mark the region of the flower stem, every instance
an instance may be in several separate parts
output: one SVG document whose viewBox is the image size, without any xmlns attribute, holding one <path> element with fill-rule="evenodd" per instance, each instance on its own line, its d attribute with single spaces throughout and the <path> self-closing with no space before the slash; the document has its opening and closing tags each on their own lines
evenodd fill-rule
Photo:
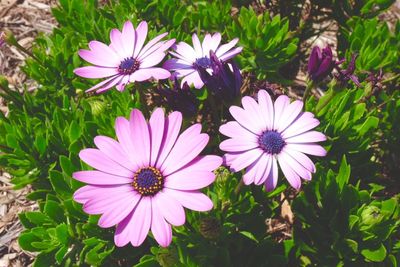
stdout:
<svg viewBox="0 0 400 267">
<path fill-rule="evenodd" d="M 11 31 L 5 31 L 5 40 L 9 45 L 13 45 L 14 46 L 21 51 L 31 57 L 35 60 L 40 64 L 43 66 L 42 62 L 34 55 L 28 50 L 19 44 L 15 37 Z"/>
<path fill-rule="evenodd" d="M 308 79 L 307 84 L 303 97 L 303 102 L 305 103 L 311 92 L 315 85 L 313 81 L 310 79 Z"/>
</svg>

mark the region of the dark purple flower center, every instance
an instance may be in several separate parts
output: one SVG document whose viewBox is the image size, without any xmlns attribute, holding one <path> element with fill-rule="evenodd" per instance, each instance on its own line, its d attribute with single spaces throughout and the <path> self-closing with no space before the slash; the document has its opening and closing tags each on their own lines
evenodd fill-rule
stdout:
<svg viewBox="0 0 400 267">
<path fill-rule="evenodd" d="M 269 131 L 267 130 L 260 135 L 258 141 L 260 146 L 263 150 L 269 154 L 277 154 L 281 152 L 283 148 L 286 144 L 279 132 L 273 131 L 275 130 Z"/>
<path fill-rule="evenodd" d="M 128 57 L 130 58 L 125 58 L 120 64 L 118 68 L 118 72 L 121 74 L 127 75 L 132 73 L 139 69 L 140 65 L 140 62 L 136 59 L 132 57 Z"/>
<path fill-rule="evenodd" d="M 137 192 L 144 196 L 150 196 L 154 195 L 161 190 L 162 190 L 164 182 L 164 178 L 159 170 L 153 167 L 146 167 L 138 170 L 134 175 L 132 185 Z"/>
<path fill-rule="evenodd" d="M 196 59 L 195 64 L 194 62 L 195 67 L 208 68 L 212 67 L 211 66 L 211 62 L 210 58 L 206 57 L 204 57 Z"/>
</svg>

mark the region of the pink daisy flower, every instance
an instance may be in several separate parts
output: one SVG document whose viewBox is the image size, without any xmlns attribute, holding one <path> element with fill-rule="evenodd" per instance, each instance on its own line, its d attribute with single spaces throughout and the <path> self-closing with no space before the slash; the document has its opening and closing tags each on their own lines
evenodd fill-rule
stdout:
<svg viewBox="0 0 400 267">
<path fill-rule="evenodd" d="M 248 95 L 242 98 L 243 108 L 231 106 L 229 110 L 236 121 L 230 121 L 220 127 L 220 132 L 230 138 L 220 143 L 220 149 L 227 152 L 224 157 L 226 163 L 233 171 L 237 172 L 246 168 L 243 180 L 246 185 L 253 183 L 257 185 L 264 183 L 267 192 L 272 190 L 277 186 L 278 172 L 278 163 L 284 175 L 292 187 L 299 189 L 301 185 L 301 178 L 311 181 L 311 173 L 315 172 L 315 166 L 306 154 L 317 156 L 325 156 L 326 152 L 323 147 L 314 143 L 326 140 L 326 136 L 318 131 L 309 131 L 320 124 L 311 112 L 302 112 L 303 102 L 297 100 L 291 103 L 288 97 L 284 95 L 278 97 L 274 104 L 266 90 L 259 90 L 258 95 L 258 102 Z"/>
<path fill-rule="evenodd" d="M 179 135 L 182 122 L 182 116 L 180 112 L 173 112 L 166 119 L 162 108 L 157 108 L 148 123 L 141 112 L 135 108 L 131 113 L 130 120 L 120 117 L 116 119 L 115 127 L 118 141 L 105 136 L 97 136 L 94 140 L 97 149 L 90 148 L 82 150 L 79 155 L 81 159 L 96 170 L 74 172 L 73 178 L 82 182 L 89 184 L 77 190 L 74 195 L 75 201 L 83 204 L 83 210 L 89 214 L 102 214 L 98 222 L 99 226 L 105 228 L 117 225 L 114 239 L 116 246 L 123 246 L 130 242 L 134 246 L 140 246 L 145 239 L 150 229 L 157 242 L 164 247 L 170 244 L 172 237 L 171 225 L 178 226 L 185 224 L 185 216 L 184 207 L 190 209 L 198 211 L 207 211 L 213 208 L 213 202 L 199 190 L 211 184 L 215 178 L 213 171 L 221 165 L 222 159 L 215 155 L 199 156 L 200 152 L 204 149 L 208 142 L 209 136 L 201 132 L 201 124 L 195 124 Z"/>
<path fill-rule="evenodd" d="M 182 41 L 174 46 L 175 52 L 169 52 L 177 58 L 167 60 L 164 64 L 163 67 L 171 71 L 175 71 L 174 75 L 179 78 L 183 77 L 181 82 L 182 86 L 186 81 L 189 86 L 194 85 L 194 87 L 198 89 L 202 88 L 204 84 L 201 79 L 197 69 L 200 67 L 212 71 L 211 66 L 210 51 L 214 51 L 216 56 L 220 61 L 225 62 L 241 52 L 243 47 L 232 48 L 238 43 L 238 39 L 236 38 L 226 44 L 219 46 L 221 41 L 221 33 L 216 33 L 213 35 L 207 34 L 201 44 L 197 35 L 193 33 L 192 37 L 193 47 Z"/>
<path fill-rule="evenodd" d="M 166 52 L 174 43 L 175 39 L 164 41 L 159 41 L 168 34 L 164 33 L 156 37 L 143 46 L 148 32 L 148 27 L 146 22 L 142 21 L 135 30 L 131 22 L 126 21 L 121 32 L 117 29 L 113 29 L 110 33 L 111 44 L 108 46 L 100 41 L 91 41 L 89 44 L 89 50 L 79 50 L 79 56 L 88 62 L 96 66 L 86 66 L 75 69 L 74 73 L 82 77 L 95 79 L 100 78 L 108 78 L 87 90 L 87 92 L 95 90 L 98 94 L 105 91 L 115 86 L 119 91 L 123 91 L 126 85 L 135 81 L 139 82 L 147 80 L 153 77 L 155 79 L 166 79 L 170 77 L 170 72 L 162 68 L 153 66 L 158 64 L 164 59 Z"/>
</svg>

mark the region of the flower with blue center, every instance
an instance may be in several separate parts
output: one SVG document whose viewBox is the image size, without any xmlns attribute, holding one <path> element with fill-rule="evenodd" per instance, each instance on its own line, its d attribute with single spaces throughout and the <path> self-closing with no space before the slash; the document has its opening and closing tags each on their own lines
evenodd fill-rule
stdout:
<svg viewBox="0 0 400 267">
<path fill-rule="evenodd" d="M 221 38 L 221 33 L 216 33 L 212 35 L 207 34 L 201 44 L 197 35 L 193 33 L 192 37 L 193 47 L 183 41 L 174 46 L 175 52 L 169 52 L 176 57 L 166 61 L 163 66 L 166 70 L 174 71 L 174 75 L 179 78 L 182 78 L 181 85 L 187 82 L 189 86 L 194 86 L 197 90 L 203 87 L 204 83 L 200 77 L 199 70 L 201 68 L 211 71 L 212 62 L 210 58 L 210 51 L 214 52 L 218 60 L 225 62 L 237 55 L 242 51 L 242 47 L 238 47 L 234 48 L 238 41 L 238 38 L 234 39 L 228 43 L 220 46 Z"/>
<path fill-rule="evenodd" d="M 113 29 L 110 33 L 111 44 L 107 45 L 98 41 L 91 41 L 89 44 L 89 50 L 81 49 L 78 54 L 82 58 L 95 66 L 86 66 L 75 69 L 74 73 L 79 76 L 92 79 L 103 78 L 107 78 L 86 91 L 86 92 L 95 91 L 98 93 L 104 92 L 115 86 L 119 91 L 123 91 L 128 83 L 141 82 L 152 78 L 157 79 L 166 79 L 170 77 L 170 72 L 164 68 L 156 67 L 164 58 L 168 49 L 174 44 L 175 40 L 160 41 L 168 34 L 166 33 L 160 34 L 145 45 L 145 41 L 148 31 L 148 24 L 143 20 L 135 29 L 130 21 L 126 21 L 121 32 L 117 29 Z"/>
<path fill-rule="evenodd" d="M 242 98 L 243 108 L 236 106 L 231 106 L 229 110 L 235 121 L 230 121 L 220 127 L 220 132 L 230 138 L 220 143 L 220 149 L 227 152 L 224 156 L 225 163 L 235 172 L 247 169 L 242 179 L 246 185 L 253 184 L 259 185 L 264 184 L 267 191 L 271 191 L 276 187 L 278 178 L 278 164 L 291 186 L 297 189 L 301 188 L 301 179 L 311 180 L 311 174 L 316 171 L 315 166 L 311 160 L 306 154 L 317 156 L 326 156 L 325 148 L 315 143 L 326 140 L 325 134 L 311 130 L 320 124 L 311 112 L 302 112 L 303 102 L 297 100 L 291 103 L 287 96 L 282 95 L 273 103 L 268 93 L 262 89 L 258 93 L 258 101 L 248 95 Z"/>
</svg>

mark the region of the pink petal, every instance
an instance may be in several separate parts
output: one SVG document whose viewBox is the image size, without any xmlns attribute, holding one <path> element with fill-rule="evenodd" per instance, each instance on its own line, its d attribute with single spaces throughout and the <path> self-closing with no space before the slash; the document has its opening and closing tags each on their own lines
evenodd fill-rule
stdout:
<svg viewBox="0 0 400 267">
<path fill-rule="evenodd" d="M 194 62 L 196 60 L 195 56 L 196 54 L 194 50 L 191 46 L 184 42 L 179 42 L 181 43 L 176 44 L 175 51 L 179 54 L 185 59 L 190 62 Z M 204 49 L 203 50 L 204 52 Z"/>
<path fill-rule="evenodd" d="M 178 171 L 172 174 L 165 177 L 165 181 L 164 186 L 168 188 L 182 190 L 194 190 L 201 189 L 209 185 L 214 182 L 215 178 L 215 173 L 208 171 L 193 171 L 189 169 L 183 169 L 185 170 Z"/>
<path fill-rule="evenodd" d="M 253 133 L 240 125 L 237 121 L 230 121 L 225 124 L 221 125 L 219 129 L 220 133 L 232 138 L 239 138 L 241 137 L 252 141 L 256 141 L 258 140 L 258 136 Z"/>
<path fill-rule="evenodd" d="M 136 170 L 135 165 L 135 163 L 131 162 L 127 156 L 127 155 L 119 143 L 115 140 L 109 137 L 105 136 L 97 136 L 93 139 L 95 144 L 104 154 L 109 155 L 111 155 L 112 160 L 116 162 L 127 169 L 133 172 Z"/>
<path fill-rule="evenodd" d="M 278 177 L 278 168 L 277 161 L 275 157 L 272 157 L 272 167 L 267 178 L 267 179 L 264 184 L 265 188 L 267 192 L 274 190 L 276 188 Z"/>
<path fill-rule="evenodd" d="M 92 186 L 93 190 L 90 192 L 85 192 L 90 197 L 84 203 L 83 209 L 86 213 L 91 214 L 101 214 L 108 210 L 114 209 L 118 200 L 123 199 L 130 199 L 130 198 L 134 199 L 137 193 L 134 190 L 132 186 L 126 184 L 126 185 L 115 186 L 106 188 L 98 186 Z"/>
<path fill-rule="evenodd" d="M 186 208 L 197 211 L 208 211 L 212 209 L 213 208 L 213 204 L 210 198 L 204 194 L 200 192 L 196 191 L 183 191 L 166 188 L 165 187 L 164 192 L 168 193 L 168 195 L 172 197 L 178 201 Z"/>
<path fill-rule="evenodd" d="M 302 101 L 298 101 L 296 100 L 287 107 L 281 117 L 276 128 L 278 132 L 282 132 L 283 131 L 297 118 L 301 111 L 303 107 L 303 103 Z"/>
<path fill-rule="evenodd" d="M 186 76 L 182 79 L 181 83 L 182 87 L 184 83 L 188 83 L 189 86 L 193 85 L 196 89 L 201 89 L 204 85 L 204 84 L 201 79 L 197 71 L 195 71 L 190 74 Z"/>
<path fill-rule="evenodd" d="M 129 44 L 123 39 L 122 34 L 118 29 L 112 29 L 110 33 L 111 45 L 110 45 L 118 54 L 121 62 L 123 59 L 131 57 L 133 53 L 132 46 L 133 48 L 133 43 Z"/>
<path fill-rule="evenodd" d="M 96 195 L 101 194 L 105 192 L 107 192 L 108 189 L 113 188 L 115 187 L 113 186 L 100 186 L 86 185 L 88 186 L 84 186 L 75 191 L 74 196 L 73 194 L 73 199 L 77 202 L 82 204 L 86 202 L 91 198 L 95 197 Z"/>
<path fill-rule="evenodd" d="M 118 91 L 122 92 L 123 91 L 125 90 L 125 86 L 129 83 L 130 75 L 127 75 L 123 76 L 123 77 L 116 87 Z"/>
<path fill-rule="evenodd" d="M 259 161 L 258 168 L 258 172 L 257 170 L 254 182 L 256 185 L 260 185 L 264 183 L 268 177 L 272 166 L 272 156 L 264 153 L 261 157 Z"/>
<path fill-rule="evenodd" d="M 130 128 L 130 124 L 128 120 L 126 118 L 122 117 L 118 117 L 116 120 L 115 125 L 116 134 L 120 144 L 125 153 L 129 159 L 130 162 L 134 163 L 133 169 L 137 170 L 138 169 L 143 166 L 140 165 L 141 159 L 140 160 L 141 155 L 137 153 L 133 153 L 137 150 L 136 149 L 133 144 L 132 140 L 132 136 Z"/>
<path fill-rule="evenodd" d="M 120 76 L 116 75 L 118 76 L 113 76 L 110 78 L 108 78 L 97 84 L 85 91 L 86 92 L 90 92 L 95 90 L 104 86 L 106 87 L 110 84 L 114 84 L 114 83 L 119 81 L 121 78 L 121 76 Z"/>
<path fill-rule="evenodd" d="M 305 168 L 309 171 L 315 174 L 316 168 L 314 164 L 310 159 L 309 157 L 302 153 L 295 150 L 287 149 L 289 148 L 285 147 L 285 151 L 293 158 L 297 161 Z"/>
<path fill-rule="evenodd" d="M 118 67 L 120 63 L 119 58 L 114 58 L 107 54 L 100 53 L 96 50 L 94 51 L 81 49 L 78 53 L 80 57 L 84 59 L 86 61 L 92 64 L 97 65 L 101 67 L 110 67 L 114 68 Z"/>
<path fill-rule="evenodd" d="M 75 69 L 74 68 L 74 73 L 79 76 L 86 78 L 101 78 L 108 77 L 119 74 L 116 68 L 97 67 L 95 66 L 84 66 L 86 67 L 82 67 Z"/>
<path fill-rule="evenodd" d="M 157 161 L 156 168 L 160 168 L 163 163 L 170 152 L 175 143 L 179 133 L 182 123 L 182 114 L 179 112 L 172 112 L 165 121 L 165 132 L 161 146 L 161 148 L 159 153 L 159 157 Z"/>
<path fill-rule="evenodd" d="M 192 42 L 194 47 L 195 53 L 195 57 L 198 58 L 202 58 L 203 56 L 203 52 L 201 44 L 197 35 L 195 34 L 193 34 L 192 37 Z"/>
<path fill-rule="evenodd" d="M 116 79 L 113 80 L 108 83 L 104 86 L 100 88 L 99 87 L 96 91 L 97 94 L 102 93 L 108 90 L 118 84 L 124 77 L 125 76 L 117 76 Z"/>
<path fill-rule="evenodd" d="M 178 201 L 166 191 L 159 191 L 153 198 L 153 204 L 155 204 L 154 208 L 159 210 L 164 218 L 166 219 L 166 221 L 175 226 L 180 226 L 184 224 L 185 222 L 185 213 L 183 207 L 180 203 L 179 201 Z"/>
<path fill-rule="evenodd" d="M 79 171 L 73 173 L 72 177 L 77 180 L 82 182 L 94 185 L 110 185 L 127 184 L 132 182 L 132 178 L 123 177 L 106 173 L 99 171 Z"/>
<path fill-rule="evenodd" d="M 140 66 L 141 68 L 145 68 L 152 67 L 158 64 L 164 59 L 165 55 L 165 53 L 163 52 L 159 52 L 157 53 L 153 53 L 145 58 L 143 60 Z"/>
<path fill-rule="evenodd" d="M 224 54 L 227 52 L 236 45 L 239 40 L 240 39 L 236 38 L 234 39 L 228 43 L 220 46 L 215 52 L 217 57 L 219 58 Z"/>
<path fill-rule="evenodd" d="M 138 166 L 145 167 L 149 166 L 150 160 L 150 153 L 151 149 L 150 144 L 150 135 L 148 126 L 146 120 L 143 115 L 141 111 L 137 109 L 133 109 L 130 115 L 130 124 L 131 140 L 132 144 L 135 149 L 130 153 L 136 153 L 141 156 L 138 159 Z"/>
<path fill-rule="evenodd" d="M 183 61 L 187 62 L 187 64 L 194 65 L 192 64 L 196 61 L 195 60 L 191 60 L 191 58 L 187 58 L 184 56 L 178 53 L 171 51 L 169 51 L 169 53 L 178 59 L 182 60 Z"/>
<path fill-rule="evenodd" d="M 132 82 L 135 81 L 139 81 L 139 82 L 147 80 L 151 78 L 152 77 L 156 79 L 166 79 L 170 77 L 170 72 L 164 69 L 160 68 L 148 68 L 144 69 L 140 69 L 135 72 L 131 75 L 131 78 Z"/>
<path fill-rule="evenodd" d="M 243 109 L 239 107 L 235 106 L 230 106 L 229 110 L 231 114 L 240 125 L 258 136 L 260 134 L 265 130 L 265 125 L 263 125 L 263 121 L 258 121 L 254 116 L 254 114 L 247 112 Z"/>
<path fill-rule="evenodd" d="M 260 184 L 260 181 L 262 181 L 267 178 L 269 171 L 269 169 L 266 173 L 266 169 L 271 167 L 268 165 L 271 160 L 269 155 L 263 154 L 246 169 L 246 173 L 243 176 L 243 182 L 247 185 L 248 185 L 254 182 L 258 182 L 255 184 Z"/>
<path fill-rule="evenodd" d="M 98 225 L 103 228 L 106 228 L 111 227 L 119 223 L 129 215 L 136 206 L 139 201 L 141 197 L 141 195 L 137 193 L 135 195 L 133 194 L 125 196 L 130 198 L 120 198 L 120 200 L 116 202 L 113 208 L 114 209 L 109 209 L 105 211 L 98 221 Z"/>
<path fill-rule="evenodd" d="M 290 102 L 289 98 L 285 95 L 280 95 L 276 100 L 274 104 L 274 129 L 276 130 L 279 125 L 281 116 L 282 116 L 285 110 L 290 103 Z"/>
<path fill-rule="evenodd" d="M 143 45 L 147 36 L 148 28 L 146 21 L 142 21 L 137 27 L 135 32 L 136 36 L 136 44 L 135 44 L 133 57 L 136 58 L 142 49 L 143 47 Z"/>
<path fill-rule="evenodd" d="M 314 144 L 287 144 L 287 149 L 292 149 L 297 151 L 302 152 L 306 154 L 317 156 L 326 156 L 327 152 L 326 151 L 322 146 Z"/>
<path fill-rule="evenodd" d="M 149 128 L 151 135 L 151 157 L 150 164 L 151 166 L 155 166 L 159 153 L 161 145 L 163 138 L 165 127 L 164 122 L 165 124 L 165 119 L 164 112 L 162 108 L 157 108 L 152 114 L 150 119 L 149 122 Z"/>
<path fill-rule="evenodd" d="M 210 34 L 206 34 L 206 35 L 203 40 L 202 44 L 203 52 L 203 56 L 207 56 L 207 57 L 209 56 L 212 43 L 212 39 Z"/>
<path fill-rule="evenodd" d="M 80 159 L 90 166 L 96 169 L 107 173 L 129 178 L 133 176 L 133 172 L 123 167 L 117 163 L 112 160 L 112 155 L 107 155 L 101 151 L 97 149 L 87 148 L 89 149 L 84 149 L 80 151 L 79 155 Z"/>
<path fill-rule="evenodd" d="M 124 24 L 121 35 L 121 39 L 123 42 L 124 49 L 127 53 L 128 57 L 130 57 L 134 55 L 135 46 L 135 42 L 137 42 L 137 37 L 135 33 L 135 30 L 132 23 L 130 21 L 126 21 Z M 144 39 L 146 37 L 145 35 Z"/>
<path fill-rule="evenodd" d="M 234 152 L 245 151 L 258 147 L 259 145 L 256 138 L 251 138 L 254 140 L 250 140 L 242 138 L 233 138 L 231 139 L 227 139 L 220 143 L 219 148 L 224 151 L 230 152 Z"/>
<path fill-rule="evenodd" d="M 220 33 L 216 33 L 211 37 L 212 41 L 211 39 L 210 50 L 213 50 L 211 51 L 216 52 L 217 49 L 221 41 L 221 35 Z"/>
<path fill-rule="evenodd" d="M 226 53 L 219 57 L 219 58 L 221 61 L 225 61 L 225 62 L 232 58 L 241 52 L 243 48 L 242 47 L 238 47 Z"/>
<path fill-rule="evenodd" d="M 169 33 L 163 33 L 154 38 L 147 43 L 139 53 L 137 57 L 139 58 L 143 58 L 141 57 L 146 54 L 150 51 L 155 51 L 152 48 L 164 37 Z"/>
<path fill-rule="evenodd" d="M 209 140 L 209 136 L 206 134 L 200 134 L 201 128 L 201 124 L 195 124 L 184 131 L 178 138 L 175 144 L 170 153 L 162 165 L 161 170 L 163 171 L 164 175 L 168 175 L 184 166 L 195 158 L 204 149 L 207 144 Z"/>
<path fill-rule="evenodd" d="M 120 58 L 117 53 L 114 52 L 114 50 L 105 44 L 101 42 L 97 41 L 92 41 L 90 42 L 89 43 L 89 47 L 92 53 L 97 56 L 102 60 L 105 62 L 112 63 L 113 65 L 117 64 L 118 66 L 120 62 Z"/>
<path fill-rule="evenodd" d="M 263 120 L 267 130 L 271 130 L 273 129 L 274 121 L 274 109 L 272 101 L 270 95 L 264 90 L 260 90 L 258 93 L 258 100 L 259 108 L 263 115 Z"/>
<path fill-rule="evenodd" d="M 288 138 L 285 139 L 285 142 L 288 143 L 312 143 L 316 142 L 325 141 L 326 140 L 326 136 L 323 134 L 319 132 L 315 131 L 311 131 L 304 133 Z"/>
<path fill-rule="evenodd" d="M 136 247 L 141 245 L 145 239 L 147 235 L 150 228 L 152 211 L 151 202 L 151 197 L 142 197 L 136 207 L 134 211 L 119 224 L 118 225 L 115 233 L 114 240 L 117 246 L 126 245 L 126 239 L 129 239 L 132 245 Z"/>
<path fill-rule="evenodd" d="M 205 156 L 199 156 L 182 168 L 181 170 L 200 171 L 212 171 L 218 168 L 222 163 L 222 158 L 218 156 L 212 155 L 207 155 Z"/>
<path fill-rule="evenodd" d="M 263 153 L 263 151 L 262 150 L 257 148 L 257 149 L 250 150 L 242 153 L 237 156 L 232 162 L 230 166 L 231 170 L 235 172 L 237 172 L 247 167 L 252 163 L 258 159 Z"/>
<path fill-rule="evenodd" d="M 185 61 L 181 59 L 180 59 L 173 58 L 168 60 L 163 64 L 163 68 L 164 68 L 171 71 L 171 70 L 186 69 L 190 69 L 192 72 L 193 70 L 192 64 Z"/>
<path fill-rule="evenodd" d="M 155 207 L 155 202 L 153 198 L 152 200 L 152 215 L 151 230 L 155 239 L 160 246 L 165 247 L 169 246 L 172 240 L 172 231 L 171 226 L 170 224 L 166 222 L 159 209 Z"/>
<path fill-rule="evenodd" d="M 286 161 L 284 157 L 281 157 L 282 154 L 279 154 L 278 157 L 278 161 L 282 171 L 284 175 L 292 187 L 298 190 L 301 186 L 301 181 L 299 176 L 298 175 L 291 167 Z"/>
<path fill-rule="evenodd" d="M 266 125 L 263 117 L 265 116 L 264 111 L 262 110 L 260 110 L 259 106 L 255 100 L 251 97 L 247 96 L 244 96 L 242 99 L 242 105 L 247 114 L 252 114 L 253 117 L 255 121 L 259 127 L 262 127 L 262 131 L 268 130 L 267 129 L 267 125 Z"/>
<path fill-rule="evenodd" d="M 137 59 L 141 61 L 141 67 L 143 68 L 156 65 L 157 64 L 164 58 L 166 54 L 166 50 L 168 50 L 175 42 L 175 38 L 164 42 L 161 42 L 155 45 L 145 53 L 140 55 Z M 160 54 L 164 55 L 164 57 L 160 59 L 159 60 Z M 152 59 L 148 59 L 151 58 L 152 56 Z"/>
<path fill-rule="evenodd" d="M 296 135 L 301 134 L 314 128 L 318 126 L 320 122 L 316 119 L 315 118 L 307 117 L 307 113 L 303 113 L 289 126 L 284 130 L 281 134 L 283 138 L 287 138 L 292 137 Z"/>
<path fill-rule="evenodd" d="M 288 153 L 287 154 L 284 148 L 279 155 L 280 160 L 284 160 L 300 177 L 307 180 L 311 180 L 311 173 L 295 159 L 291 157 Z"/>
</svg>

